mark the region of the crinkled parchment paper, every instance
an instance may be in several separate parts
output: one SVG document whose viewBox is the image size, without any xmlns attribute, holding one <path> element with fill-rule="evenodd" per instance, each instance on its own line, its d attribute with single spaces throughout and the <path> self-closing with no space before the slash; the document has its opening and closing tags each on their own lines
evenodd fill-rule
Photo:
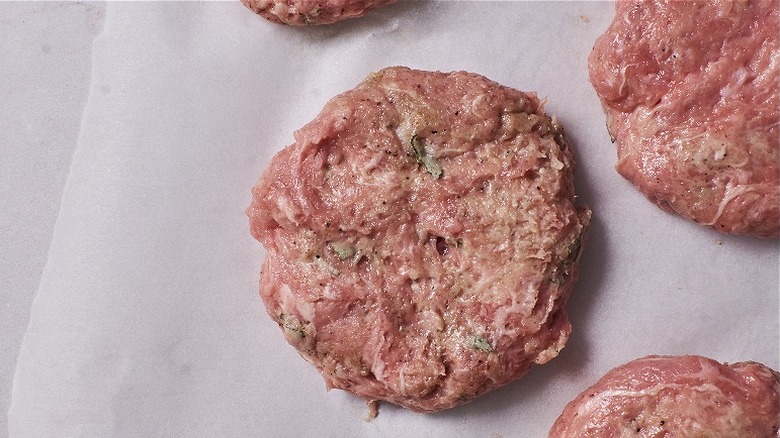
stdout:
<svg viewBox="0 0 780 438">
<path fill-rule="evenodd" d="M 719 234 L 665 213 L 648 202 L 613 170 L 615 158 L 598 101 L 587 80 L 586 58 L 594 41 L 612 19 L 611 2 L 471 2 L 411 0 L 398 2 L 360 19 L 320 28 L 290 28 L 265 22 L 237 2 L 110 2 L 104 30 L 94 44 L 90 94 L 52 245 L 18 363 L 9 418 L 11 437 L 192 437 L 321 436 L 542 437 L 567 402 L 611 367 L 648 354 L 703 354 L 722 361 L 759 360 L 778 369 L 778 242 Z M 264 312 L 256 291 L 263 248 L 250 237 L 244 211 L 250 200 L 250 189 L 274 153 L 292 141 L 292 131 L 312 119 L 331 96 L 353 87 L 372 71 L 391 65 L 446 71 L 465 69 L 548 99 L 546 108 L 564 124 L 576 149 L 578 195 L 595 211 L 580 278 L 569 304 L 574 333 L 560 356 L 516 382 L 462 407 L 426 416 L 383 404 L 375 421 L 363 421 L 367 409 L 362 400 L 340 391 L 327 392 L 316 370 L 299 357 Z"/>
</svg>

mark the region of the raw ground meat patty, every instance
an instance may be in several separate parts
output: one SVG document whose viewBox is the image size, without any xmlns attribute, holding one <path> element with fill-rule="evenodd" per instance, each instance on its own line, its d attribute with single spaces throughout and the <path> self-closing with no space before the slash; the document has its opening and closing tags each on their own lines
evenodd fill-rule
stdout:
<svg viewBox="0 0 780 438">
<path fill-rule="evenodd" d="M 550 431 L 549 438 L 585 437 L 646 437 L 777 438 L 780 424 L 779 374 L 764 365 L 753 362 L 744 362 L 727 365 L 699 356 L 648 356 L 614 369 L 568 404 Z"/>
<path fill-rule="evenodd" d="M 269 20 L 278 23 L 292 25 L 306 25 L 329 24 L 345 19 L 358 17 L 375 8 L 392 3 L 397 0 L 242 0 L 243 4 L 256 13 Z"/>
<path fill-rule="evenodd" d="M 607 114 L 608 129 L 617 142 L 618 156 L 617 171 L 635 185 L 652 201 L 666 210 L 724 232 L 776 238 L 780 230 L 778 148 L 780 52 L 778 48 L 778 0 L 706 1 L 635 0 L 617 2 L 615 19 L 605 34 L 598 39 L 589 59 L 590 78 Z"/>
<path fill-rule="evenodd" d="M 520 377 L 533 364 L 543 364 L 558 355 L 572 330 L 564 307 L 576 274 L 583 235 L 591 211 L 574 207 L 572 151 L 559 124 L 545 115 L 538 97 L 502 86 L 476 74 L 427 72 L 394 67 L 373 74 L 354 89 L 331 99 L 317 118 L 295 133 L 296 142 L 276 155 L 254 189 L 249 214 L 252 234 L 265 246 L 268 254 L 262 269 L 260 292 L 270 316 L 278 323 L 289 343 L 322 372 L 328 388 L 341 388 L 370 400 L 384 400 L 418 411 L 435 411 L 455 406 Z"/>
</svg>

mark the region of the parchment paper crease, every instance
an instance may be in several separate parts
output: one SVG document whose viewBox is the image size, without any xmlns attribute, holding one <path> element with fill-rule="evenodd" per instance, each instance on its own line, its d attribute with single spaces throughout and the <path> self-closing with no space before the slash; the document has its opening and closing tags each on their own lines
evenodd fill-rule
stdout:
<svg viewBox="0 0 780 438">
<path fill-rule="evenodd" d="M 612 170 L 616 154 L 607 134 L 599 103 L 587 81 L 586 59 L 594 40 L 612 18 L 611 2 L 488 2 L 402 1 L 363 18 L 323 28 L 299 29 L 270 24 L 235 2 L 110 2 L 104 32 L 94 43 L 91 91 L 48 260 L 18 363 L 9 420 L 11 437 L 186 437 L 320 436 L 543 437 L 565 403 L 610 368 L 646 354 L 703 354 L 722 361 L 758 360 L 778 369 L 778 242 L 721 235 L 658 210 Z M 582 265 L 582 274 L 569 305 L 574 333 L 562 355 L 516 382 L 463 407 L 427 416 L 384 405 L 374 422 L 364 422 L 364 402 L 340 391 L 327 392 L 317 372 L 290 348 L 263 310 L 256 291 L 263 250 L 250 236 L 244 210 L 250 199 L 249 190 L 274 153 L 292 141 L 292 131 L 312 119 L 330 97 L 352 87 L 373 71 L 391 65 L 437 70 L 471 70 L 518 89 L 538 92 L 565 126 L 576 149 L 578 194 L 593 208 L 594 218 Z"/>
</svg>

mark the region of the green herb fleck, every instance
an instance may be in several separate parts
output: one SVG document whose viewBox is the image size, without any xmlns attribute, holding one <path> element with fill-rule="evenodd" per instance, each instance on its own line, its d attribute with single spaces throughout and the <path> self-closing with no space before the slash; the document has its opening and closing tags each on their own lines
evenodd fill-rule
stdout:
<svg viewBox="0 0 780 438">
<path fill-rule="evenodd" d="M 486 352 L 492 352 L 493 348 L 488 341 L 484 336 L 476 336 L 471 338 L 468 345 L 472 348 Z"/>
<path fill-rule="evenodd" d="M 345 260 L 350 258 L 354 256 L 356 252 L 355 248 L 347 244 L 342 244 L 330 243 L 329 246 L 331 250 L 335 253 L 339 260 Z"/>
<path fill-rule="evenodd" d="M 565 270 L 561 271 L 557 268 L 556 268 L 551 271 L 550 276 L 550 282 L 553 284 L 561 284 L 563 279 L 568 275 L 566 271 Z"/>
<path fill-rule="evenodd" d="M 460 248 L 464 245 L 462 239 L 458 238 L 449 238 L 445 240 L 450 246 L 454 246 L 455 247 Z"/>
<path fill-rule="evenodd" d="M 417 162 L 423 165 L 428 173 L 432 175 L 436 179 L 442 178 L 443 172 L 441 167 L 427 152 L 419 139 L 417 134 L 412 136 L 410 142 L 414 151 Z"/>
<path fill-rule="evenodd" d="M 581 240 L 579 236 L 578 235 L 568 246 L 569 257 L 572 259 L 576 258 L 580 251 L 581 244 Z"/>
<path fill-rule="evenodd" d="M 298 339 L 302 339 L 305 335 L 305 329 L 297 318 L 294 316 L 286 314 L 280 314 L 279 319 L 279 325 L 283 328 L 285 332 L 293 337 Z"/>
<path fill-rule="evenodd" d="M 579 255 L 581 247 L 581 239 L 579 235 L 572 241 L 566 245 L 566 253 L 565 258 L 563 258 L 559 266 L 553 269 L 550 274 L 550 281 L 554 284 L 561 284 L 569 276 L 571 269 L 570 269 Z"/>
</svg>

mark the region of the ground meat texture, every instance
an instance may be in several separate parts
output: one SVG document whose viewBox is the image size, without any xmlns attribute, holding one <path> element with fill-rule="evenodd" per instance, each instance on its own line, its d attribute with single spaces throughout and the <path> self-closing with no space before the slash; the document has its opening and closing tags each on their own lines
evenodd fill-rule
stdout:
<svg viewBox="0 0 780 438">
<path fill-rule="evenodd" d="M 358 17 L 375 8 L 392 3 L 396 0 L 242 0 L 243 4 L 256 13 L 269 20 L 277 23 L 291 25 L 310 25 L 329 24 L 346 19 Z"/>
<path fill-rule="evenodd" d="M 608 129 L 617 143 L 618 155 L 617 171 L 631 182 L 652 201 L 666 210 L 724 232 L 775 238 L 780 231 L 778 149 L 780 51 L 778 47 L 778 0 L 719 1 L 633 0 L 617 2 L 615 19 L 607 31 L 596 42 L 589 59 L 590 79 L 606 111 Z"/>
<path fill-rule="evenodd" d="M 745 362 L 728 365 L 701 356 L 648 356 L 611 370 L 605 376 L 567 405 L 549 432 L 549 438 L 580 437 L 584 438 L 617 437 L 670 438 L 674 437 L 727 438 L 777 438 L 780 425 L 780 374 L 759 363 Z"/>
<path fill-rule="evenodd" d="M 589 209 L 574 207 L 573 154 L 560 125 L 545 114 L 538 97 L 502 86 L 476 74 L 427 72 L 397 67 L 374 73 L 354 89 L 331 99 L 316 119 L 295 133 L 296 142 L 277 154 L 253 190 L 253 201 L 248 210 L 252 234 L 265 246 L 268 255 L 262 268 L 260 292 L 270 316 L 279 324 L 289 343 L 322 372 L 328 388 L 342 388 L 370 400 L 385 400 L 416 411 L 435 411 L 455 406 L 520 377 L 533 364 L 543 364 L 558 355 L 572 331 L 564 306 L 576 275 Z"/>
</svg>

